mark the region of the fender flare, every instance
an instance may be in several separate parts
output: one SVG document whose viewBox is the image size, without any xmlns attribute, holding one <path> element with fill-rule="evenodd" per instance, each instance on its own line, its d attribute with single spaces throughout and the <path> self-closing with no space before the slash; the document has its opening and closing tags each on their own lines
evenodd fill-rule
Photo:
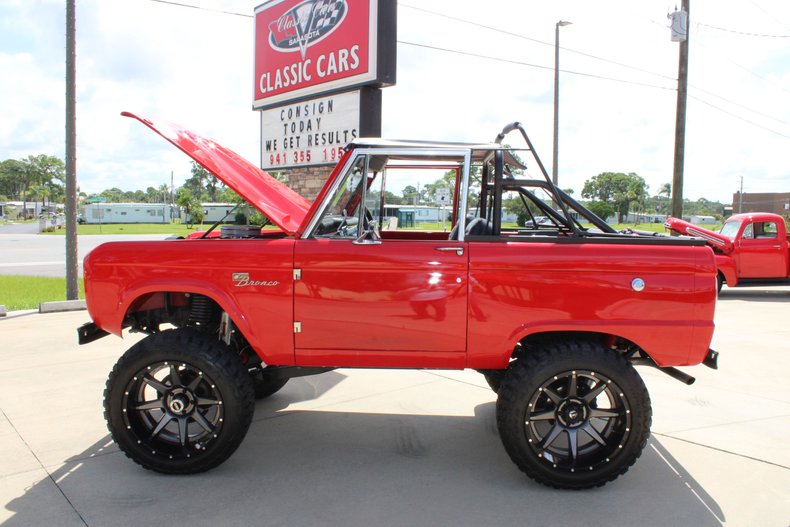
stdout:
<svg viewBox="0 0 790 527">
<path fill-rule="evenodd" d="M 198 294 L 205 296 L 217 303 L 221 310 L 228 314 L 236 327 L 245 337 L 250 342 L 257 342 L 254 329 L 249 320 L 239 308 L 231 295 L 225 291 L 209 282 L 190 279 L 175 280 L 169 278 L 165 280 L 147 279 L 139 284 L 134 284 L 121 291 L 118 312 L 120 318 L 113 323 L 112 327 L 108 328 L 111 332 L 120 336 L 123 322 L 129 312 L 129 310 L 138 299 L 148 294 L 172 292 Z M 256 349 L 256 353 L 260 356 L 260 352 Z"/>
<path fill-rule="evenodd" d="M 726 255 L 716 254 L 715 257 L 715 263 L 718 272 L 722 274 L 728 287 L 735 287 L 738 283 L 738 275 L 735 260 L 731 257 Z"/>
</svg>

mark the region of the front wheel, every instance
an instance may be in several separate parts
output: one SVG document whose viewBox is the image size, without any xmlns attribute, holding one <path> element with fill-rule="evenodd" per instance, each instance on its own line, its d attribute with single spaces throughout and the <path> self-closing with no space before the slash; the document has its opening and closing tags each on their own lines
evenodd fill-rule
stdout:
<svg viewBox="0 0 790 527">
<path fill-rule="evenodd" d="M 222 463 L 237 449 L 249 428 L 254 412 L 253 382 L 239 357 L 214 338 L 191 329 L 175 329 L 151 335 L 130 348 L 118 361 L 108 379 L 104 395 L 105 417 L 112 437 L 126 455 L 145 468 L 165 473 L 185 474 L 206 471 Z"/>
<path fill-rule="evenodd" d="M 643 382 L 633 367 L 617 352 L 591 342 L 560 342 L 546 347 L 512 362 L 500 388 L 497 404 L 497 422 L 502 442 L 514 463 L 530 477 L 540 483 L 557 488 L 579 489 L 600 486 L 626 472 L 641 454 L 648 438 L 651 421 L 650 399 Z"/>
</svg>

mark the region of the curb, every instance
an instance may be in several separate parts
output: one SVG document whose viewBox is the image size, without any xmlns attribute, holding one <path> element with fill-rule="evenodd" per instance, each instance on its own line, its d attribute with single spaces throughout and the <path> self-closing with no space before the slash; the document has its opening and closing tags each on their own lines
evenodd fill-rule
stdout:
<svg viewBox="0 0 790 527">
<path fill-rule="evenodd" d="M 38 309 L 21 310 L 13 311 L 7 311 L 6 306 L 0 304 L 0 319 L 4 318 L 8 319 L 20 316 L 38 313 L 42 314 L 73 311 L 85 310 L 87 309 L 85 300 L 72 300 L 68 301 L 61 301 L 45 302 L 40 304 Z"/>
<path fill-rule="evenodd" d="M 71 311 L 86 310 L 86 300 L 68 300 L 64 301 L 44 302 L 39 305 L 39 313 L 51 313 Z"/>
<path fill-rule="evenodd" d="M 19 317 L 28 315 L 37 314 L 39 310 L 31 309 L 29 310 L 22 310 L 8 311 L 4 314 L 0 315 L 0 320 L 10 320 Z"/>
</svg>

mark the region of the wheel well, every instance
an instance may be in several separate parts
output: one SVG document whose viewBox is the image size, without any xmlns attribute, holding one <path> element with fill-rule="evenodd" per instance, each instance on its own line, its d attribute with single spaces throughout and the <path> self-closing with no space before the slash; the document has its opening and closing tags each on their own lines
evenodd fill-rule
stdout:
<svg viewBox="0 0 790 527">
<path fill-rule="evenodd" d="M 185 292 L 172 292 L 164 291 L 143 294 L 130 304 L 124 319 L 124 327 L 129 327 L 131 332 L 158 333 L 162 324 L 169 324 L 176 327 L 190 327 L 204 333 L 213 335 L 240 354 L 245 363 L 252 365 L 260 363 L 260 359 L 252 349 L 247 340 L 229 314 L 225 312 L 216 300 L 204 294 Z"/>
<path fill-rule="evenodd" d="M 583 341 L 596 343 L 617 351 L 627 358 L 649 358 L 648 354 L 633 342 L 613 334 L 593 332 L 582 332 L 565 331 L 561 332 L 548 332 L 532 334 L 521 340 L 516 346 L 511 356 L 512 361 L 545 346 L 547 343 L 561 341 Z"/>
</svg>

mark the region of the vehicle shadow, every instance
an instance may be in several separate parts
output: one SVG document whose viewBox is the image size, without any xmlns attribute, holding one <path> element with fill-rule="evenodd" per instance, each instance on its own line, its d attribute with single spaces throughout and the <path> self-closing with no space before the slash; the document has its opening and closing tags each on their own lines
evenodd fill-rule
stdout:
<svg viewBox="0 0 790 527">
<path fill-rule="evenodd" d="M 314 409 L 287 411 L 288 402 L 314 390 L 302 379 L 293 381 L 294 386 L 258 405 L 264 416 L 256 419 L 240 449 L 224 464 L 210 472 L 189 476 L 169 476 L 143 470 L 115 449 L 108 449 L 109 436 L 98 438 L 95 444 L 39 479 L 5 507 L 12 515 L 3 526 L 54 525 L 137 525 L 154 524 L 227 525 L 342 525 L 346 526 L 445 525 L 562 525 L 657 526 L 676 525 L 717 526 L 726 521 L 720 507 L 654 436 L 630 473 L 601 488 L 585 491 L 561 491 L 538 485 L 519 472 L 503 451 L 495 426 L 495 403 L 477 405 L 473 416 L 352 413 Z"/>
<path fill-rule="evenodd" d="M 736 300 L 744 300 L 756 302 L 770 302 L 774 303 L 781 302 L 790 302 L 790 288 L 783 290 L 778 290 L 774 289 L 768 290 L 764 289 L 738 288 L 722 288 L 718 297 L 719 301 Z"/>
</svg>

